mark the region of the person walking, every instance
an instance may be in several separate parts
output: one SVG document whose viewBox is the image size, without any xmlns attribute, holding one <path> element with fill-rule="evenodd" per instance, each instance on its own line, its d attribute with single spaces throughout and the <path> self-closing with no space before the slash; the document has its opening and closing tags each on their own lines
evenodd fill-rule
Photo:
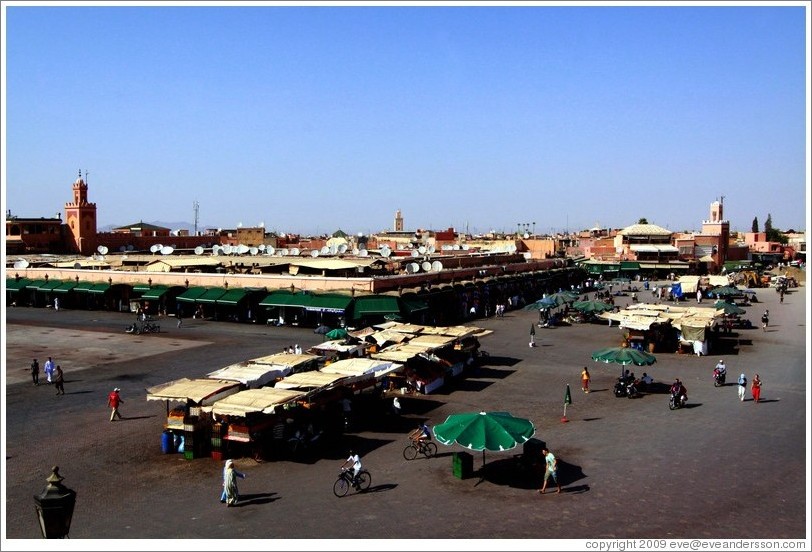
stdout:
<svg viewBox="0 0 812 552">
<path fill-rule="evenodd" d="M 54 371 L 54 364 L 52 359 L 53 358 L 49 357 L 44 366 L 44 370 L 46 378 L 48 384 L 53 384 L 52 380 Z"/>
<path fill-rule="evenodd" d="M 39 386 L 39 381 L 40 367 L 37 359 L 35 358 L 32 363 L 30 368 L 31 372 L 32 379 L 35 386 Z"/>
<path fill-rule="evenodd" d="M 754 402 L 758 403 L 760 399 L 761 388 L 762 386 L 762 381 L 760 378 L 759 374 L 755 374 L 754 378 L 751 385 L 751 390 Z"/>
<path fill-rule="evenodd" d="M 65 395 L 64 388 L 64 375 L 61 366 L 57 365 L 55 371 L 55 386 L 57 391 L 55 395 Z"/>
<path fill-rule="evenodd" d="M 542 488 L 537 491 L 541 494 L 545 493 L 549 478 L 552 477 L 553 480 L 557 487 L 557 494 L 561 493 L 561 487 L 558 478 L 558 473 L 557 460 L 553 453 L 546 448 L 542 448 L 542 453 L 546 466 Z"/>
<path fill-rule="evenodd" d="M 232 459 L 228 459 L 225 463 L 223 475 L 223 492 L 221 496 L 221 502 L 225 502 L 228 507 L 236 505 L 239 499 L 239 493 L 237 485 L 237 478 L 245 479 L 247 476 L 243 473 L 236 470 Z"/>
<path fill-rule="evenodd" d="M 531 323 L 530 330 L 530 338 L 529 347 L 534 347 L 536 346 L 535 341 L 535 325 Z"/>
<path fill-rule="evenodd" d="M 177 328 L 180 328 L 182 325 L 183 321 L 181 309 L 176 312 L 177 326 Z"/>
<path fill-rule="evenodd" d="M 123 420 L 123 418 L 118 409 L 120 405 L 124 402 L 120 395 L 120 388 L 115 388 L 108 396 L 108 405 L 112 410 L 110 418 L 110 422 L 114 421 L 116 417 Z"/>
<path fill-rule="evenodd" d="M 769 312 L 770 311 L 766 310 L 765 311 L 761 318 L 762 326 L 763 331 L 767 332 L 767 328 L 769 323 Z"/>
<path fill-rule="evenodd" d="M 747 386 L 747 379 L 744 373 L 741 373 L 738 380 L 738 396 L 740 401 L 744 402 Z"/>
<path fill-rule="evenodd" d="M 582 391 L 585 393 L 589 393 L 589 384 L 591 380 L 590 375 L 586 366 L 585 366 L 581 373 Z"/>
</svg>

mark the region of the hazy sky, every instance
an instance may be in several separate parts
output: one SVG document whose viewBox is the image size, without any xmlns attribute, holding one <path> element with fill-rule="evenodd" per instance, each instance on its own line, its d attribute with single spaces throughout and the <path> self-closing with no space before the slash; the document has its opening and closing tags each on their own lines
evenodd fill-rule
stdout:
<svg viewBox="0 0 812 552">
<path fill-rule="evenodd" d="M 369 232 L 391 229 L 395 210 L 402 209 L 406 229 L 513 230 L 526 223 L 539 232 L 627 226 L 642 218 L 672 230 L 699 230 L 712 202 L 724 195 L 725 215 L 734 230 L 749 231 L 754 217 L 763 225 L 769 213 L 774 227 L 804 229 L 808 223 L 807 11 L 800 2 L 785 6 L 617 6 L 535 5 L 475 7 L 466 5 L 291 7 L 256 4 L 246 7 L 93 6 L 54 7 L 5 4 L 4 209 L 19 217 L 53 217 L 64 208 L 79 170 L 88 170 L 89 199 L 97 204 L 99 226 L 145 221 L 194 222 L 193 201 L 199 202 L 200 226 L 229 227 L 263 225 L 269 230 L 304 233 Z"/>
</svg>

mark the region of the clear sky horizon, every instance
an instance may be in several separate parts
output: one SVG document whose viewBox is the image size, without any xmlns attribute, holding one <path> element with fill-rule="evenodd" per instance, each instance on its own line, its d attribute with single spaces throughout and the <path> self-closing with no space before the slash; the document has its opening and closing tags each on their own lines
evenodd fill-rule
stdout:
<svg viewBox="0 0 812 552">
<path fill-rule="evenodd" d="M 91 5 L 59 7 L 4 2 L 4 210 L 19 217 L 52 217 L 62 212 L 79 170 L 88 171 L 89 200 L 96 203 L 99 227 L 142 221 L 194 222 L 193 202 L 198 202 L 200 227 L 264 226 L 269 230 L 307 234 L 375 232 L 392 228 L 395 210 L 402 210 L 406 230 L 454 228 L 475 233 L 529 228 L 539 233 L 625 227 L 643 218 L 674 231 L 699 230 L 712 202 L 724 196 L 725 215 L 734 231 L 749 231 L 755 217 L 762 228 L 769 215 L 775 228 L 805 230 L 809 222 L 808 5 L 675 5 L 587 6 L 546 4 L 503 6 L 279 6 L 259 3 L 241 7 Z"/>
</svg>

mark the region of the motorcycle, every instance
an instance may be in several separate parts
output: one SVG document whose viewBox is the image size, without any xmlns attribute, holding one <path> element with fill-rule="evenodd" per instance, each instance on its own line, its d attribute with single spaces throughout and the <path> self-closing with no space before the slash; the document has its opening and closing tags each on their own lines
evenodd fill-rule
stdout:
<svg viewBox="0 0 812 552">
<path fill-rule="evenodd" d="M 615 396 L 619 398 L 622 397 L 634 398 L 640 395 L 637 386 L 637 382 L 634 380 L 628 380 L 625 378 L 618 378 L 613 390 Z"/>
<path fill-rule="evenodd" d="M 716 387 L 725 386 L 726 374 L 718 370 L 714 370 L 713 376 L 714 382 L 714 386 Z"/>
<path fill-rule="evenodd" d="M 672 410 L 685 407 L 687 403 L 687 397 L 684 393 L 677 397 L 676 393 L 672 392 L 670 393 L 669 404 L 669 408 Z"/>
<path fill-rule="evenodd" d="M 133 325 L 128 326 L 125 328 L 125 332 L 131 334 L 140 334 L 141 332 L 136 323 L 131 324 Z"/>
</svg>

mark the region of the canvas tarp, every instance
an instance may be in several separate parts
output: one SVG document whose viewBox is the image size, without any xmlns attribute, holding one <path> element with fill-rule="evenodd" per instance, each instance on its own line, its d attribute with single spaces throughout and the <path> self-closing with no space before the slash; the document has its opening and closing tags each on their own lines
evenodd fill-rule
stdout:
<svg viewBox="0 0 812 552">
<path fill-rule="evenodd" d="M 277 407 L 293 401 L 303 396 L 304 392 L 266 387 L 256 389 L 250 389 L 233 394 L 214 403 L 212 407 L 212 413 L 222 415 L 245 416 L 251 413 L 273 414 Z"/>
<path fill-rule="evenodd" d="M 207 379 L 193 379 L 183 378 L 147 389 L 147 400 L 170 400 L 180 402 L 190 402 L 202 406 L 211 406 L 214 402 L 239 391 L 241 384 L 235 381 Z"/>
</svg>

